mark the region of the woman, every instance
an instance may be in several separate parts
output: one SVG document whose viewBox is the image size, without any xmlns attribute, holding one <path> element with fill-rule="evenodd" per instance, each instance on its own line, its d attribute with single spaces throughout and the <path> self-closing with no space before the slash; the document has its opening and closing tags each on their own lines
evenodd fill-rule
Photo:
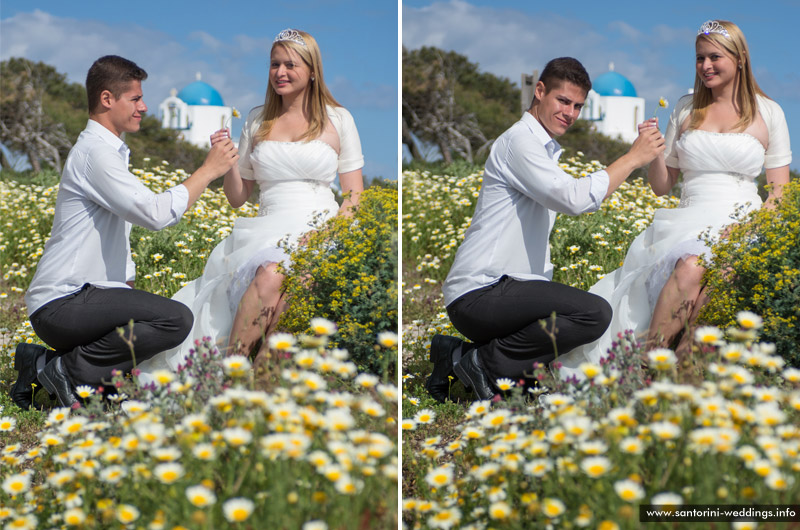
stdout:
<svg viewBox="0 0 800 530">
<path fill-rule="evenodd" d="M 559 358 L 564 364 L 563 376 L 578 375 L 577 365 L 585 361 L 597 362 L 604 355 L 619 332 L 629 329 L 648 340 L 648 347 L 669 347 L 696 317 L 706 298 L 702 283 L 703 268 L 697 261 L 710 250 L 700 237 L 705 232 L 717 238 L 738 210 L 750 211 L 762 205 L 755 180 L 765 166 L 767 183 L 772 185 L 765 207 L 771 207 L 781 195 L 782 186 L 789 181 L 790 145 L 787 125 L 781 108 L 764 94 L 754 79 L 747 44 L 741 30 L 732 22 L 717 20 L 702 24 L 696 39 L 696 73 L 694 93 L 683 97 L 675 108 L 667 128 L 665 153 L 651 163 L 648 173 L 649 185 L 658 196 L 668 193 L 684 173 L 679 208 L 658 210 L 650 227 L 632 243 L 622 267 L 600 280 L 589 291 L 608 299 L 614 311 L 612 322 L 602 338 Z M 676 349 L 680 353 L 687 352 L 692 337 L 685 333 Z M 640 125 L 640 131 L 658 124 L 654 118 Z"/>
<path fill-rule="evenodd" d="M 253 109 L 246 118 L 239 145 L 240 163 L 225 176 L 224 191 L 233 208 L 241 206 L 251 194 L 255 181 L 260 188 L 258 217 L 237 219 L 231 234 L 212 251 L 202 276 L 181 289 L 173 298 L 189 305 L 195 317 L 193 330 L 180 347 L 163 353 L 140 365 L 145 383 L 149 381 L 148 373 L 161 368 L 175 369 L 185 358 L 196 339 L 209 335 L 222 347 L 228 346 L 230 352 L 249 354 L 263 338 L 262 349 L 268 348 L 266 338 L 274 329 L 286 303 L 282 289 L 283 276 L 279 271 L 279 263 L 287 264 L 288 255 L 277 245 L 280 240 L 298 243 L 314 218 L 351 214 L 363 189 L 362 167 L 363 161 L 359 137 L 351 115 L 334 100 L 324 82 L 319 48 L 311 35 L 302 31 L 288 29 L 279 33 L 272 46 L 268 85 L 265 104 Z M 345 199 L 339 208 L 330 188 L 337 172 Z M 211 135 L 212 145 L 228 137 L 228 131 L 223 129 Z"/>
</svg>

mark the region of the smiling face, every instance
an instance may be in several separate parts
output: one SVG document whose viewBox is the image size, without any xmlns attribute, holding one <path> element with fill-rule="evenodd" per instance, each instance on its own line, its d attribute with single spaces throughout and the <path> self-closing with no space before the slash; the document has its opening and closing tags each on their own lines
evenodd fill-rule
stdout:
<svg viewBox="0 0 800 530">
<path fill-rule="evenodd" d="M 545 129 L 551 138 L 563 135 L 577 118 L 584 104 L 587 94 L 584 89 L 568 81 L 553 82 L 553 86 L 548 92 L 544 84 L 540 80 L 535 88 L 536 103 L 532 110 L 533 115 Z"/>
<path fill-rule="evenodd" d="M 269 77 L 270 83 L 274 91 L 279 95 L 283 97 L 299 95 L 308 89 L 312 73 L 309 67 L 295 51 L 287 47 L 279 45 L 274 45 L 271 54 Z"/>
<path fill-rule="evenodd" d="M 111 131 L 118 136 L 126 132 L 134 133 L 139 130 L 143 114 L 147 111 L 147 107 L 143 100 L 143 95 L 140 81 L 131 81 L 127 88 L 123 91 L 119 98 L 115 98 L 110 91 L 104 91 L 101 97 L 103 103 L 108 109 L 108 126 Z"/>
<path fill-rule="evenodd" d="M 696 68 L 697 76 L 706 87 L 712 90 L 724 88 L 736 80 L 739 71 L 738 60 L 734 56 L 709 39 L 699 38 L 696 44 Z"/>
</svg>

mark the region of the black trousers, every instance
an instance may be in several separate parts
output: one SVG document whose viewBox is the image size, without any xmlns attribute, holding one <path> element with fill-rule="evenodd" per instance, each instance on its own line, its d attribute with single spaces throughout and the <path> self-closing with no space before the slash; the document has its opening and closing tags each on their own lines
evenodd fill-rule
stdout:
<svg viewBox="0 0 800 530">
<path fill-rule="evenodd" d="M 506 377 L 516 380 L 530 376 L 535 362 L 546 364 L 555 359 L 554 346 L 559 354 L 563 354 L 578 346 L 598 339 L 608 327 L 612 314 L 611 306 L 602 298 L 582 290 L 554 282 L 541 280 L 522 281 L 503 276 L 497 283 L 466 293 L 446 307 L 448 314 L 455 328 L 476 344 L 485 370 L 491 379 Z M 554 337 L 549 336 L 555 325 Z M 540 322 L 545 321 L 545 330 Z"/>
<path fill-rule="evenodd" d="M 138 363 L 160 352 L 179 345 L 191 331 L 193 316 L 190 309 L 179 302 L 139 290 L 122 288 L 100 288 L 86 283 L 80 291 L 49 302 L 30 316 L 31 324 L 38 336 L 61 356 L 63 365 L 74 384 L 98 385 L 111 380 L 112 370 L 118 370 L 127 373 Z M 133 335 L 133 354 L 130 345 L 119 335 L 118 328 L 122 328 L 126 339 Z"/>
</svg>

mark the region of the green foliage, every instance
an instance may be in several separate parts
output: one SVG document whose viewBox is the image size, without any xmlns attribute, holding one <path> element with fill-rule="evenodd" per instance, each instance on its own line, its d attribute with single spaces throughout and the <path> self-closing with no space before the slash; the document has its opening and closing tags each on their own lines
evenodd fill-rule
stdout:
<svg viewBox="0 0 800 530">
<path fill-rule="evenodd" d="M 293 249 L 291 270 L 284 285 L 290 302 L 287 310 L 281 318 L 279 326 L 291 332 L 306 332 L 311 318 L 324 317 L 336 323 L 339 331 L 331 338 L 337 346 L 347 349 L 360 368 L 390 378 L 396 371 L 396 358 L 375 347 L 375 336 L 382 331 L 397 332 L 397 189 L 370 187 L 361 194 L 359 205 L 352 218 L 337 216 L 310 234 L 306 245 Z"/>
<path fill-rule="evenodd" d="M 28 153 L 26 145 L 27 140 L 14 132 L 21 129 L 15 127 L 34 112 L 40 112 L 41 116 L 34 125 L 42 130 L 48 140 L 52 134 L 49 130 L 55 128 L 64 135 L 65 142 L 49 141 L 57 146 L 62 163 L 66 158 L 70 148 L 86 125 L 88 119 L 87 98 L 84 86 L 78 83 L 67 83 L 65 74 L 59 73 L 54 67 L 41 62 L 35 63 L 26 59 L 13 58 L 0 62 L 0 114 L 10 135 L 0 137 L 7 147 Z M 166 160 L 174 166 L 187 168 L 190 172 L 199 167 L 204 161 L 207 151 L 179 138 L 179 130 L 163 129 L 155 116 L 147 116 L 142 120 L 140 130 L 136 133 L 126 135 L 125 140 L 131 149 L 131 162 L 135 168 L 146 166 L 149 158 L 159 162 Z M 32 155 L 38 159 L 48 153 Z M 28 132 L 33 125 L 25 125 Z"/>
<path fill-rule="evenodd" d="M 800 367 L 800 351 L 797 346 L 800 342 L 800 180 L 796 179 L 784 186 L 783 197 L 774 210 L 763 208 L 753 213 L 747 221 L 733 226 L 728 237 L 716 244 L 712 251 L 712 264 L 706 275 L 711 299 L 702 312 L 701 318 L 721 326 L 733 325 L 737 312 L 747 310 L 761 315 L 764 321 L 763 338 L 775 343 L 778 351 L 790 365 Z"/>
<path fill-rule="evenodd" d="M 403 49 L 403 143 L 407 145 L 414 159 L 422 158 L 417 139 L 435 144 L 439 149 L 445 161 L 449 162 L 454 155 L 472 160 L 473 154 L 479 157 L 485 155 L 489 142 L 500 134 L 519 117 L 520 91 L 511 81 L 497 77 L 489 73 L 479 72 L 479 66 L 471 62 L 464 56 L 452 51 L 447 52 L 433 47 L 423 47 L 417 50 Z M 468 149 L 464 146 L 465 142 L 470 144 Z"/>
</svg>

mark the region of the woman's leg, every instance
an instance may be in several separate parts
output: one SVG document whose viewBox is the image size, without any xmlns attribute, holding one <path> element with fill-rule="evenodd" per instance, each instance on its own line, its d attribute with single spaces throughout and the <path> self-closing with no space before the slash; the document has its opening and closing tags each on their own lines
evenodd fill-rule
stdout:
<svg viewBox="0 0 800 530">
<path fill-rule="evenodd" d="M 675 350 L 676 354 L 681 358 L 685 358 L 691 352 L 691 348 L 694 332 L 692 325 L 696 320 L 702 307 L 709 301 L 705 286 L 702 287 L 693 307 L 692 313 L 690 314 L 688 323 L 689 327 L 687 331 L 681 338 Z"/>
<path fill-rule="evenodd" d="M 254 279 L 246 290 L 239 304 L 233 323 L 229 343 L 232 352 L 248 355 L 259 340 L 264 338 L 275 326 L 278 316 L 285 306 L 281 289 L 284 278 L 278 271 L 277 263 L 271 263 L 257 269 Z"/>
<path fill-rule="evenodd" d="M 673 272 L 663 288 L 656 303 L 648 332 L 648 343 L 658 347 L 668 347 L 685 325 L 695 317 L 705 299 L 702 289 L 702 277 L 706 269 L 699 265 L 697 255 L 678 260 Z"/>
</svg>

